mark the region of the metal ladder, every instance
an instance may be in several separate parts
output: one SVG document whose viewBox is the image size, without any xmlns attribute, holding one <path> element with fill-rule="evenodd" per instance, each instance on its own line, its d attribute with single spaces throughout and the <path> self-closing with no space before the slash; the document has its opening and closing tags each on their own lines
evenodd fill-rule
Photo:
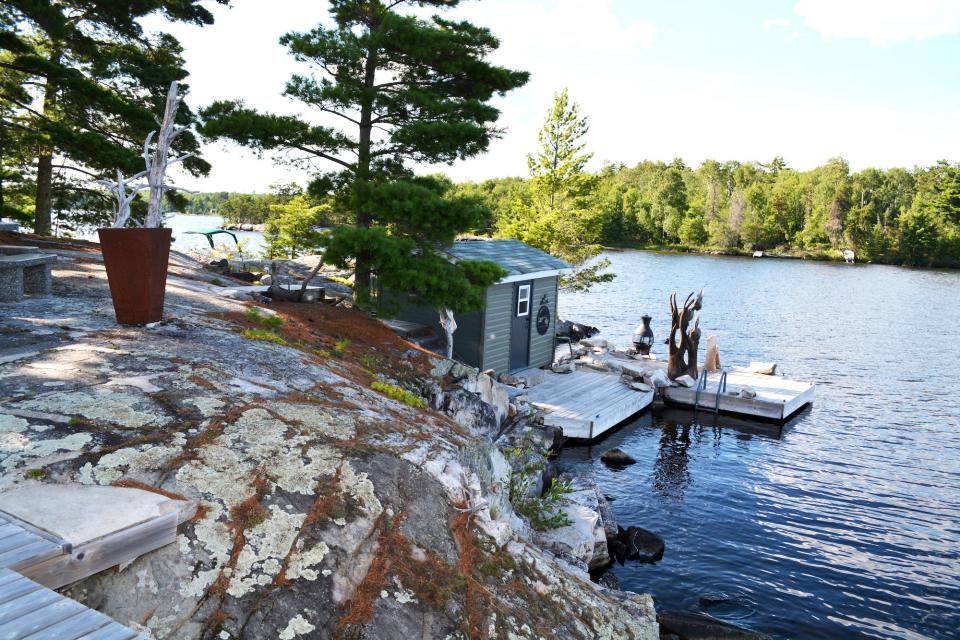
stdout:
<svg viewBox="0 0 960 640">
<path fill-rule="evenodd" d="M 727 384 L 727 371 L 722 368 L 720 378 L 715 396 L 715 405 L 712 412 L 719 415 L 719 403 L 721 394 L 726 392 Z M 699 408 L 699 399 L 701 392 L 706 392 L 706 388 L 708 376 L 708 372 L 704 369 L 700 373 L 697 380 L 696 393 L 695 395 L 694 412 Z"/>
</svg>

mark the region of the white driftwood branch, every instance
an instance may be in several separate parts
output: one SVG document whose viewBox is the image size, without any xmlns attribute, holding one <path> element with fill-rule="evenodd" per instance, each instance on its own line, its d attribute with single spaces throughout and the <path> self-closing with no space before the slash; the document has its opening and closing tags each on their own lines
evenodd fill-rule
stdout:
<svg viewBox="0 0 960 640">
<path fill-rule="evenodd" d="M 116 209 L 112 226 L 116 228 L 124 227 L 131 214 L 130 205 L 140 191 L 147 187 L 142 184 L 135 184 L 134 181 L 145 176 L 147 172 L 141 172 L 126 178 L 121 171 L 117 170 L 117 177 L 116 182 L 105 180 L 96 180 L 95 183 L 106 187 L 113 195 L 116 200 Z"/>
<path fill-rule="evenodd" d="M 448 308 L 444 307 L 440 309 L 440 325 L 444 329 L 446 341 L 445 356 L 449 359 L 453 357 L 453 333 L 457 330 L 457 325 L 455 320 L 453 311 Z"/>
<path fill-rule="evenodd" d="M 166 169 L 172 164 L 183 161 L 192 154 L 188 154 L 171 160 L 168 158 L 170 147 L 176 137 L 182 133 L 185 128 L 174 124 L 175 116 L 180 103 L 180 98 L 178 94 L 178 82 L 173 81 L 168 91 L 163 118 L 157 138 L 155 148 L 150 153 L 150 145 L 156 132 L 150 132 L 144 144 L 144 159 L 147 179 L 150 191 L 147 218 L 144 226 L 151 228 L 159 227 L 163 219 L 161 210 L 163 194 L 169 188 L 164 183 Z"/>
</svg>

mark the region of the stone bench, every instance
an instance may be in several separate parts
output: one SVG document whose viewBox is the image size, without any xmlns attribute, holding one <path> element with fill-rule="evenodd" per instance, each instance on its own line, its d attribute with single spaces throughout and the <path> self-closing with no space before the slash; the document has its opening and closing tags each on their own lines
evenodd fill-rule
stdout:
<svg viewBox="0 0 960 640">
<path fill-rule="evenodd" d="M 10 253 L 0 252 L 0 302 L 15 302 L 20 301 L 25 293 L 33 295 L 47 295 L 51 294 L 52 277 L 51 272 L 52 266 L 57 260 L 56 256 L 39 253 L 34 247 L 16 247 L 13 249 L 34 249 L 30 252 Z M 11 248 L 3 246 L 4 250 Z"/>
</svg>

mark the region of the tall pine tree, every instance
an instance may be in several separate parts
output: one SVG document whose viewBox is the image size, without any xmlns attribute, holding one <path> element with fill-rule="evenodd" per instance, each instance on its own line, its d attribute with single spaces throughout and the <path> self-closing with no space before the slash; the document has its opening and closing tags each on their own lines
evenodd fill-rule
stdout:
<svg viewBox="0 0 960 640">
<path fill-rule="evenodd" d="M 97 176 L 121 169 L 130 173 L 141 169 L 140 146 L 146 134 L 157 126 L 153 114 L 161 110 L 169 82 L 186 77 L 179 43 L 170 34 L 145 35 L 138 19 L 158 11 L 170 20 L 206 25 L 214 19 L 198 0 L 59 0 L 55 2 L 8 0 L 0 2 L 0 67 L 4 71 L 0 87 L 0 115 L 3 127 L 17 132 L 19 144 L 30 146 L 34 189 L 34 229 L 42 235 L 51 232 L 51 210 L 58 199 L 69 208 L 96 208 L 100 196 L 69 176 Z M 177 153 L 197 152 L 198 142 L 188 134 L 178 138 Z M 195 156 L 184 165 L 195 174 L 205 174 L 210 165 Z M 182 107 L 177 119 L 185 125 L 193 118 L 189 110 Z M 4 154 L 4 163 L 12 156 Z"/>
<path fill-rule="evenodd" d="M 229 138 L 260 151 L 288 152 L 287 159 L 307 157 L 327 163 L 334 170 L 316 177 L 309 188 L 313 195 L 333 195 L 336 208 L 349 212 L 353 223 L 333 229 L 323 258 L 339 265 L 354 260 L 356 297 L 362 304 L 369 300 L 373 273 L 385 289 L 413 292 L 423 304 L 461 309 L 480 306 L 482 289 L 500 275 L 491 265 L 451 264 L 441 254 L 460 232 L 474 229 L 486 216 L 478 199 L 450 196 L 448 185 L 433 178 L 414 176 L 410 163 L 448 163 L 482 153 L 500 132 L 495 125 L 500 112 L 488 102 L 525 83 L 529 74 L 490 64 L 486 57 L 500 44 L 490 31 L 466 22 L 449 21 L 437 15 L 426 20 L 401 10 L 422 7 L 449 9 L 459 4 L 458 0 L 331 0 L 332 28 L 320 26 L 306 33 L 287 33 L 281 40 L 297 60 L 310 64 L 311 75 L 294 75 L 287 84 L 284 94 L 309 106 L 333 125 L 312 123 L 300 118 L 262 113 L 236 102 L 217 102 L 202 111 L 204 135 Z"/>
<path fill-rule="evenodd" d="M 571 100 L 566 89 L 554 95 L 554 104 L 547 113 L 538 137 L 539 147 L 537 153 L 527 156 L 531 179 L 528 191 L 514 201 L 510 215 L 499 224 L 498 235 L 516 238 L 566 260 L 577 267 L 573 274 L 562 279 L 560 285 L 569 290 L 587 290 L 594 284 L 612 280 L 615 274 L 603 272 L 610 265 L 606 259 L 592 261 L 602 250 L 600 243 L 604 228 L 604 220 L 596 203 L 597 177 L 586 173 L 585 168 L 593 154 L 585 152 L 584 138 L 589 129 L 586 117 L 581 115 L 579 105 Z"/>
</svg>

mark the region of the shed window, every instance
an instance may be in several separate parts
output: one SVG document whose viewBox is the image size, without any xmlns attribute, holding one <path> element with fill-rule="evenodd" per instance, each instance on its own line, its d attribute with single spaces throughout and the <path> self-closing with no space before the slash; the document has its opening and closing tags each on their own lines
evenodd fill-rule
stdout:
<svg viewBox="0 0 960 640">
<path fill-rule="evenodd" d="M 522 285 L 518 287 L 517 310 L 516 314 L 518 318 L 529 315 L 530 307 L 530 285 Z"/>
</svg>

